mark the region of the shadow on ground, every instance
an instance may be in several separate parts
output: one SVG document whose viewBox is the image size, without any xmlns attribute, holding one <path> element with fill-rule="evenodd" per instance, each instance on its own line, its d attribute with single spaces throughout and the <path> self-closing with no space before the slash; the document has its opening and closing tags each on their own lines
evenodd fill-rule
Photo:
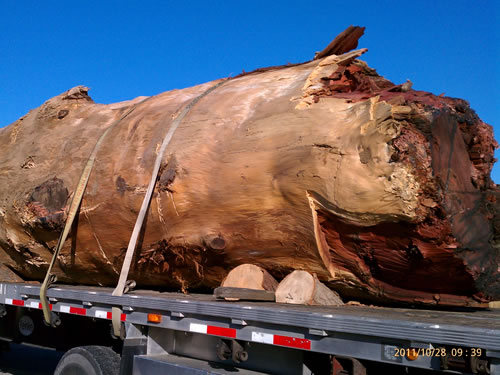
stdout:
<svg viewBox="0 0 500 375">
<path fill-rule="evenodd" d="M 24 345 L 10 344 L 10 349 L 0 351 L 0 375 L 52 375 L 56 367 L 59 360 L 64 353 L 57 351 L 43 348 Z"/>
</svg>

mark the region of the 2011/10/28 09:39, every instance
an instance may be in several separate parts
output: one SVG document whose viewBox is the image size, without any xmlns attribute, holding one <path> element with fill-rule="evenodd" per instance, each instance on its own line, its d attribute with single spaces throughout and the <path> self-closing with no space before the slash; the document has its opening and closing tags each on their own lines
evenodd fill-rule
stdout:
<svg viewBox="0 0 500 375">
<path fill-rule="evenodd" d="M 435 357 L 443 357 L 447 356 L 458 357 L 479 357 L 483 354 L 483 350 L 480 348 L 448 348 L 440 347 L 438 348 L 396 348 L 394 355 L 396 357 L 416 357 L 420 356 Z"/>
</svg>

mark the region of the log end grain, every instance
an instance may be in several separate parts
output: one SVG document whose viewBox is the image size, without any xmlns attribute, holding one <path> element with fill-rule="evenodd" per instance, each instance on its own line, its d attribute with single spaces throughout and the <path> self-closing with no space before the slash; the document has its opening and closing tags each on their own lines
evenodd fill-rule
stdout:
<svg viewBox="0 0 500 375">
<path fill-rule="evenodd" d="M 295 270 L 281 281 L 276 290 L 276 302 L 283 303 L 309 305 L 321 305 L 338 306 L 343 305 L 343 302 L 337 293 L 331 290 L 319 281 L 315 275 L 303 270 Z"/>
<path fill-rule="evenodd" d="M 243 264 L 230 271 L 221 284 L 221 287 L 226 287 L 241 288 L 261 290 L 271 291 L 275 291 L 279 283 L 264 269 L 258 266 L 251 264 Z"/>
</svg>

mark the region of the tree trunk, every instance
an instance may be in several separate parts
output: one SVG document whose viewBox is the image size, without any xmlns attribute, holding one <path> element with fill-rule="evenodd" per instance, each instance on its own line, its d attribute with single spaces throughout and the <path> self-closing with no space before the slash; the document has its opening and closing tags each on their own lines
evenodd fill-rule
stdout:
<svg viewBox="0 0 500 375">
<path fill-rule="evenodd" d="M 203 290 L 219 286 L 229 270 L 243 263 L 253 263 L 268 270 L 278 280 L 297 268 L 313 273 L 343 297 L 364 301 L 459 305 L 470 305 L 500 298 L 498 190 L 489 178 L 496 146 L 491 127 L 480 120 L 465 101 L 412 90 L 389 82 L 356 58 L 367 50 L 358 50 L 340 56 L 330 55 L 304 64 L 259 70 L 230 79 L 195 105 L 181 123 L 170 143 L 138 246 L 130 276 L 142 287 L 190 290 Z M 95 104 L 83 87 L 56 96 L 0 132 L 0 262 L 14 273 L 8 277 L 42 280 L 64 222 L 69 200 L 92 148 L 102 132 L 140 98 L 111 105 Z M 162 93 L 143 103 L 111 131 L 99 151 L 74 229 L 59 258 L 56 272 L 61 282 L 114 286 L 149 179 L 157 151 L 171 123 L 187 103 L 213 85 L 209 83 L 190 88 Z"/>
</svg>

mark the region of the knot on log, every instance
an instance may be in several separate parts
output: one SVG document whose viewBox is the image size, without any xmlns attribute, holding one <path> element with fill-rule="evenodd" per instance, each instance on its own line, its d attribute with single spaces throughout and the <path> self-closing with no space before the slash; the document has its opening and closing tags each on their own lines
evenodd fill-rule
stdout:
<svg viewBox="0 0 500 375">
<path fill-rule="evenodd" d="M 209 235 L 204 238 L 203 239 L 203 244 L 207 247 L 213 250 L 224 250 L 226 247 L 226 242 L 222 235 L 218 234 L 219 235 Z"/>
</svg>

